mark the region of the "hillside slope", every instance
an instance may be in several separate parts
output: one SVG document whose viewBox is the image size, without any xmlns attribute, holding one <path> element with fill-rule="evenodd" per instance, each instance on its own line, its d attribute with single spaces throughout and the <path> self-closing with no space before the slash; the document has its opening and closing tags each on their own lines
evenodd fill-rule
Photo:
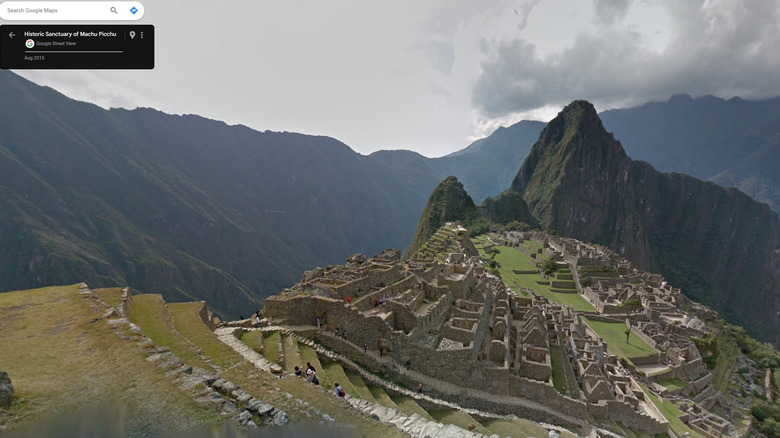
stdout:
<svg viewBox="0 0 780 438">
<path fill-rule="evenodd" d="M 107 111 L 93 105 L 74 101 L 4 70 L 0 75 L 0 100 L 15 103 L 0 105 L 0 245 L 5 249 L 0 256 L 0 291 L 84 281 L 96 286 L 127 283 L 140 291 L 163 294 L 168 300 L 207 299 L 218 312 L 235 316 L 255 310 L 265 297 L 294 282 L 305 268 L 340 261 L 354 250 L 372 254 L 390 246 L 402 247 L 411 240 L 417 218 L 407 213 L 423 207 L 426 195 L 407 185 L 378 160 L 358 154 L 334 139 L 288 133 L 260 132 L 192 116 L 174 116 L 147 109 Z"/>
</svg>

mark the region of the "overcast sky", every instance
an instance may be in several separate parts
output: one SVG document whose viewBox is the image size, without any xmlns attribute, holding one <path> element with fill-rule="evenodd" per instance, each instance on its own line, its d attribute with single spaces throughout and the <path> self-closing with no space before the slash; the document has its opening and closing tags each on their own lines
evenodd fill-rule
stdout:
<svg viewBox="0 0 780 438">
<path fill-rule="evenodd" d="M 108 107 L 152 107 L 171 113 L 200 115 L 261 130 L 288 131 L 333 136 L 365 155 L 379 149 L 411 149 L 428 156 L 440 156 L 462 148 L 498 127 L 524 119 L 548 120 L 573 99 L 590 99 L 599 111 L 664 100 L 677 93 L 753 99 L 780 96 L 780 1 L 774 0 L 330 0 L 141 0 L 147 10 L 143 22 L 156 25 L 156 69 L 149 71 L 19 71 L 23 76 L 75 98 Z"/>
</svg>

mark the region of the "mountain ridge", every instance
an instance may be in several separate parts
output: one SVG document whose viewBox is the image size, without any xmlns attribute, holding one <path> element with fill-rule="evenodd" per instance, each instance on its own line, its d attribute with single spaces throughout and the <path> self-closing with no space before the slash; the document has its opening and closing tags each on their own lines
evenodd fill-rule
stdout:
<svg viewBox="0 0 780 438">
<path fill-rule="evenodd" d="M 606 245 L 635 263 L 641 268 L 662 273 L 694 299 L 709 305 L 762 339 L 780 342 L 780 327 L 778 319 L 780 280 L 780 254 L 780 220 L 769 207 L 732 188 L 728 189 L 678 173 L 659 173 L 647 162 L 632 161 L 612 134 L 607 133 L 593 107 L 587 102 L 575 101 L 564 109 L 543 131 L 512 185 L 512 190 L 521 193 L 542 226 L 556 230 L 563 235 Z M 739 306 L 729 302 L 732 296 L 740 296 Z"/>
</svg>

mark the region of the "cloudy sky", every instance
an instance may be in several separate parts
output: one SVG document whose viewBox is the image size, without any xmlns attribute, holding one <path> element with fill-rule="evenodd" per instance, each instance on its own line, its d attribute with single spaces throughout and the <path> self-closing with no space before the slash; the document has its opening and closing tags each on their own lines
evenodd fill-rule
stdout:
<svg viewBox="0 0 780 438">
<path fill-rule="evenodd" d="M 290 131 L 332 136 L 364 154 L 380 149 L 411 149 L 428 156 L 439 156 L 462 148 L 499 127 L 525 118 L 547 120 L 573 99 L 588 99 L 601 111 L 664 100 L 677 93 L 756 99 L 780 95 L 780 2 L 776 0 L 288 0 L 141 0 L 147 9 L 143 22 L 156 25 L 156 69 L 148 71 L 18 71 L 27 78 L 55 88 L 72 97 L 107 107 L 152 107 L 175 114 L 196 114 L 261 130 Z"/>
</svg>

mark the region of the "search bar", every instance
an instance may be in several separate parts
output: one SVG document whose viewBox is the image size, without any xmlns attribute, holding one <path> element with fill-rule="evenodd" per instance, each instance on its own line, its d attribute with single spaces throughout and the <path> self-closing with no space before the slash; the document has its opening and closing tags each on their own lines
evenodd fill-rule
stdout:
<svg viewBox="0 0 780 438">
<path fill-rule="evenodd" d="M 145 11 L 143 5 L 136 1 L 8 1 L 0 3 L 0 19 L 10 21 L 128 21 L 141 19 Z"/>
</svg>

